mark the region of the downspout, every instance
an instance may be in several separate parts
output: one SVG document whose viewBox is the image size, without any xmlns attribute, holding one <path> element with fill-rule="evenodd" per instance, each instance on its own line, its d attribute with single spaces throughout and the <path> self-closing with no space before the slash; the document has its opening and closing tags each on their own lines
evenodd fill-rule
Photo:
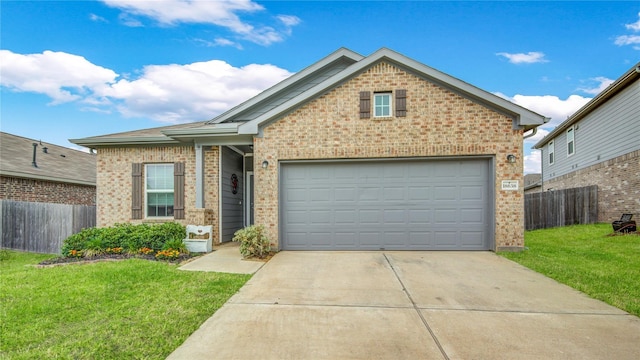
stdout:
<svg viewBox="0 0 640 360">
<path fill-rule="evenodd" d="M 528 135 L 525 135 L 523 138 L 523 140 L 527 140 L 525 139 L 535 136 L 537 132 L 537 127 L 535 127 L 532 129 L 532 133 Z"/>
</svg>

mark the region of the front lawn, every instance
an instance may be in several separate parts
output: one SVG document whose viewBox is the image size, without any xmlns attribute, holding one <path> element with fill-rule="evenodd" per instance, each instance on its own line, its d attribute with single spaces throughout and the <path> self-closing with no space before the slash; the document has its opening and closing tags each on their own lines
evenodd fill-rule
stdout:
<svg viewBox="0 0 640 360">
<path fill-rule="evenodd" d="M 34 265 L 52 256 L 2 250 L 0 258 L 0 358 L 15 359 L 164 359 L 234 294 L 251 276 L 247 275 L 179 271 L 176 264 L 138 259 L 38 268 Z"/>
<path fill-rule="evenodd" d="M 610 224 L 596 224 L 594 225 L 580 225 L 530 231 L 525 232 L 525 245 L 528 249 L 518 253 L 502 252 L 501 255 L 567 285 L 583 292 L 592 297 L 603 301 L 640 317 L 640 235 L 636 234 L 609 236 L 613 231 Z"/>
</svg>

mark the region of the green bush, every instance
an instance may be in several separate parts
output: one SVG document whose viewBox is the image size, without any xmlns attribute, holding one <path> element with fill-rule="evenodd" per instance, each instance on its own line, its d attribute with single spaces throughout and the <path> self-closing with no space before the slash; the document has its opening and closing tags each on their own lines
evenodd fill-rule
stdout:
<svg viewBox="0 0 640 360">
<path fill-rule="evenodd" d="M 140 249 L 147 248 L 156 252 L 165 249 L 165 244 L 169 243 L 176 244 L 174 246 L 181 244 L 185 234 L 185 228 L 183 225 L 173 222 L 154 225 L 144 224 L 139 225 L 127 224 L 117 224 L 112 227 L 84 229 L 64 240 L 61 252 L 63 256 L 75 256 L 79 253 L 87 255 L 95 255 L 103 253 L 108 249 L 121 248 L 130 253 L 139 253 Z M 186 245 L 179 248 L 173 247 L 175 249 L 186 253 Z"/>
<path fill-rule="evenodd" d="M 72 250 L 80 251 L 86 249 L 87 244 L 91 241 L 100 237 L 103 230 L 98 228 L 86 228 L 79 232 L 70 236 L 64 240 L 61 252 L 63 256 L 69 256 Z"/>
<path fill-rule="evenodd" d="M 262 225 L 258 226 L 253 225 L 240 230 L 239 230 L 234 233 L 233 241 L 236 241 L 240 242 L 240 252 L 244 258 L 248 258 L 252 257 L 263 258 L 269 254 L 271 250 L 270 242 L 264 233 L 264 228 Z"/>
<path fill-rule="evenodd" d="M 178 238 L 180 239 L 173 239 L 168 241 L 164 243 L 162 250 L 176 250 L 180 252 L 181 253 L 188 253 L 187 247 L 182 238 Z"/>
</svg>

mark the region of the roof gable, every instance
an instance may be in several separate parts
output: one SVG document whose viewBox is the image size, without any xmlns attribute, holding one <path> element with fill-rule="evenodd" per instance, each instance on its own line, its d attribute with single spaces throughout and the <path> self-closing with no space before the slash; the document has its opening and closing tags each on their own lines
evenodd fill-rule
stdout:
<svg viewBox="0 0 640 360">
<path fill-rule="evenodd" d="M 331 54 L 310 66 L 224 113 L 206 123 L 209 124 L 215 124 L 225 122 L 243 122 L 253 120 L 293 98 L 301 94 L 314 87 L 328 78 L 350 66 L 363 58 L 363 56 L 345 48 L 341 48 Z"/>
<path fill-rule="evenodd" d="M 239 126 L 238 134 L 257 134 L 260 126 L 264 125 L 303 104 L 326 92 L 380 62 L 388 62 L 416 75 L 424 78 L 472 100 L 514 118 L 514 126 L 526 129 L 534 128 L 545 123 L 547 119 L 543 116 L 515 104 L 509 101 L 425 65 L 389 49 L 383 48 L 364 58 L 308 90 L 253 119 Z"/>
</svg>

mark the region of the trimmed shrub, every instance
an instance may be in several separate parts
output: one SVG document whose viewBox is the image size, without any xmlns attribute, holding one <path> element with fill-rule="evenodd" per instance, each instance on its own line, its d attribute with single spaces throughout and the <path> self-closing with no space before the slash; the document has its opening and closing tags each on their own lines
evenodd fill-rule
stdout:
<svg viewBox="0 0 640 360">
<path fill-rule="evenodd" d="M 262 258 L 266 257 L 271 251 L 271 247 L 269 239 L 264 234 L 264 228 L 262 225 L 258 226 L 253 225 L 239 230 L 234 233 L 233 241 L 237 241 L 240 242 L 240 252 L 244 258 L 249 258 L 253 257 Z"/>
<path fill-rule="evenodd" d="M 88 243 L 95 239 L 97 239 L 101 236 L 102 230 L 97 228 L 86 228 L 79 232 L 70 236 L 63 241 L 63 245 L 61 250 L 62 256 L 69 256 L 72 250 L 80 251 L 85 250 Z"/>
<path fill-rule="evenodd" d="M 107 252 L 107 249 L 115 249 L 120 248 L 124 251 L 131 253 L 139 253 L 141 249 L 149 249 L 155 252 L 166 249 L 165 244 L 172 243 L 172 248 L 186 253 L 186 246 L 178 247 L 185 235 L 185 226 L 174 222 L 160 224 L 154 225 L 143 224 L 139 225 L 125 224 L 117 224 L 112 227 L 100 228 L 92 228 L 84 229 L 78 233 L 72 235 L 63 241 L 62 251 L 63 256 L 72 256 L 76 257 L 80 253 L 86 256 L 92 255 L 96 255 Z"/>
</svg>

